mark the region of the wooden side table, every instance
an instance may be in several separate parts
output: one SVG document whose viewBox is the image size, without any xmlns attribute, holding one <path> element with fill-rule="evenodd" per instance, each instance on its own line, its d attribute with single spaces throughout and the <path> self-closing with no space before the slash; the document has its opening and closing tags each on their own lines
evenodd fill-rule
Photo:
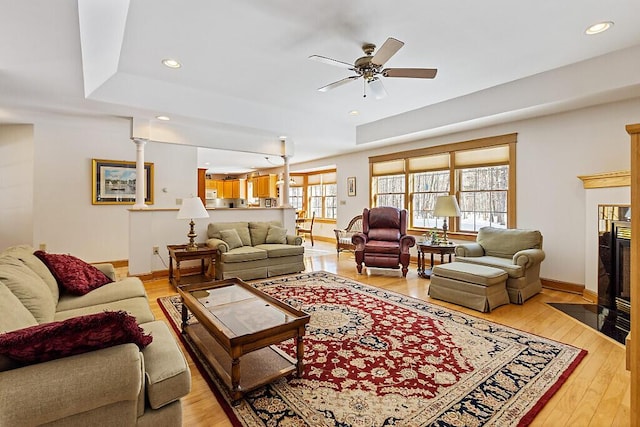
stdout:
<svg viewBox="0 0 640 427">
<path fill-rule="evenodd" d="M 198 244 L 198 249 L 195 251 L 186 251 L 187 244 L 183 245 L 166 245 L 169 252 L 169 281 L 176 288 L 187 283 L 205 282 L 215 280 L 215 266 L 217 258 L 217 249 L 211 248 L 204 244 Z M 188 260 L 201 260 L 200 273 L 185 275 L 181 274 L 181 262 Z M 174 270 L 173 264 L 174 260 L 176 265 Z M 208 263 L 204 262 L 208 259 Z"/>
<path fill-rule="evenodd" d="M 417 271 L 419 276 L 425 278 L 430 278 L 434 264 L 434 254 L 440 254 L 440 262 L 444 264 L 444 256 L 448 254 L 448 262 L 452 261 L 452 255 L 455 251 L 456 246 L 452 244 L 448 245 L 431 245 L 430 243 L 420 242 L 417 245 L 418 267 Z M 425 252 L 430 254 L 430 268 L 426 270 L 424 256 Z"/>
</svg>

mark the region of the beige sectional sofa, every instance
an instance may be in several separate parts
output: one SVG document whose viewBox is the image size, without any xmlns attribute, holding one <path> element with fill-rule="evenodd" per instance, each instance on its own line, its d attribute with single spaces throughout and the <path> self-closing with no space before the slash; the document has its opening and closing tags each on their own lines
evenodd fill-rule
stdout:
<svg viewBox="0 0 640 427">
<path fill-rule="evenodd" d="M 235 277 L 245 280 L 249 280 L 299 272 L 304 271 L 304 249 L 301 236 L 289 235 L 280 222 L 276 221 L 269 222 L 222 222 L 209 224 L 207 245 L 218 250 L 216 266 L 216 279 L 223 279 Z"/>
<path fill-rule="evenodd" d="M 87 426 L 91 425 L 112 426 L 179 426 L 183 423 L 180 398 L 189 393 L 191 385 L 190 371 L 183 354 L 165 323 L 154 319 L 142 281 L 132 277 L 109 283 L 82 296 L 74 296 L 60 292 L 55 278 L 41 260 L 33 255 L 34 249 L 28 246 L 20 246 L 7 249 L 0 254 L 0 334 L 42 324 L 105 311 L 125 311 L 132 315 L 145 333 L 153 336 L 153 341 L 141 351 L 136 344 L 128 343 L 34 364 L 22 365 L 0 354 L 0 426 Z M 104 264 L 96 266 L 114 281 L 115 277 L 113 266 Z"/>
</svg>

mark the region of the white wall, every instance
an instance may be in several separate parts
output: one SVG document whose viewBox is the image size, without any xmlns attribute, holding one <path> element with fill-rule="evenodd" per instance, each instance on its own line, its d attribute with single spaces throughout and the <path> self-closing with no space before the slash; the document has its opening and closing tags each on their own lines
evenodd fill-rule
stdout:
<svg viewBox="0 0 640 427">
<path fill-rule="evenodd" d="M 23 241 L 35 245 L 45 242 L 48 251 L 56 253 L 69 253 L 90 262 L 128 259 L 129 211 L 132 205 L 92 205 L 91 180 L 92 158 L 102 159 L 136 161 L 136 147 L 129 137 L 130 121 L 123 118 L 98 118 L 49 116 L 35 118 L 34 191 L 34 229 L 32 241 Z M 146 143 L 145 148 L 145 161 L 154 162 L 155 174 L 155 207 L 176 207 L 175 199 L 186 197 L 197 191 L 197 161 L 195 148 L 168 144 Z"/>
<path fill-rule="evenodd" d="M 509 123 L 397 145 L 290 166 L 292 171 L 332 164 L 337 164 L 338 180 L 338 199 L 347 201 L 345 205 L 338 204 L 338 226 L 343 227 L 354 216 L 362 212 L 362 208 L 368 206 L 369 179 L 368 158 L 372 156 L 516 132 L 518 136 L 517 151 L 517 227 L 539 229 L 544 237 L 544 247 L 547 257 L 541 268 L 542 278 L 585 285 L 585 192 L 577 176 L 630 169 L 630 150 L 629 137 L 625 130 L 625 125 L 640 122 L 640 99 L 602 105 L 560 114 Z M 357 197 L 346 197 L 346 180 L 347 176 L 357 176 Z"/>
<path fill-rule="evenodd" d="M 33 135 L 33 125 L 0 125 L 0 248 L 23 243 L 30 243 L 33 238 L 33 225 L 34 165 L 33 154 L 34 150 Z"/>
</svg>

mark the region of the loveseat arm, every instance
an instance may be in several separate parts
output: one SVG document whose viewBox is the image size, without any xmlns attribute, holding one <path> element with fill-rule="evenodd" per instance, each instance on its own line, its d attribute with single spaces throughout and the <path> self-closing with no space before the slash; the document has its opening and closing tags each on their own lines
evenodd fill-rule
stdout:
<svg viewBox="0 0 640 427">
<path fill-rule="evenodd" d="M 287 234 L 286 239 L 288 245 L 292 245 L 301 246 L 303 242 L 303 240 L 301 236 L 292 235 L 288 235 Z"/>
<path fill-rule="evenodd" d="M 513 264 L 515 264 L 523 267 L 526 269 L 541 263 L 545 258 L 545 252 L 541 249 L 527 249 L 516 252 L 513 257 Z"/>
<path fill-rule="evenodd" d="M 214 249 L 217 249 L 219 253 L 224 253 L 229 251 L 229 247 L 226 242 L 220 239 L 214 238 L 210 238 L 206 241 L 206 245 Z"/>
<path fill-rule="evenodd" d="M 109 263 L 99 263 L 95 264 L 91 264 L 103 273 L 113 281 L 116 281 L 116 272 L 113 264 Z"/>
<path fill-rule="evenodd" d="M 468 257 L 477 257 L 484 256 L 484 249 L 480 244 L 476 243 L 467 243 L 456 246 L 455 251 L 455 256 Z"/>
<path fill-rule="evenodd" d="M 136 344 L 124 344 L 86 353 L 0 372 L 0 426 L 27 426 L 44 424 L 67 417 L 121 402 L 129 401 L 120 413 L 122 417 L 122 425 L 136 425 L 138 400 L 143 384 L 143 365 L 141 353 Z"/>
</svg>

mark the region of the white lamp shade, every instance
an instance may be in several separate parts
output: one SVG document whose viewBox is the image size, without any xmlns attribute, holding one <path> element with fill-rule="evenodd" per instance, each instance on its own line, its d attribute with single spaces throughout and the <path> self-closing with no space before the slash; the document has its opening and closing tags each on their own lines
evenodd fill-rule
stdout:
<svg viewBox="0 0 640 427">
<path fill-rule="evenodd" d="M 189 198 L 183 199 L 181 207 L 178 212 L 177 219 L 187 219 L 206 218 L 210 217 L 200 198 L 198 197 Z"/>
<path fill-rule="evenodd" d="M 459 217 L 461 213 L 456 197 L 452 195 L 446 196 L 439 196 L 436 200 L 434 211 L 434 216 L 439 217 Z"/>
</svg>

